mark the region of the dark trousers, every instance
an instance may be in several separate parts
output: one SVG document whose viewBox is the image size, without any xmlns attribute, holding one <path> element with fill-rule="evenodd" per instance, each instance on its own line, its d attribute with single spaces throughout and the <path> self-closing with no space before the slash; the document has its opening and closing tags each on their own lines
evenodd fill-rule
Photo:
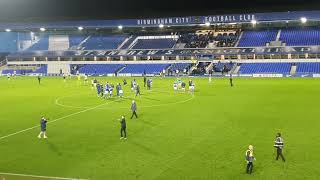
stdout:
<svg viewBox="0 0 320 180">
<path fill-rule="evenodd" d="M 230 79 L 230 86 L 233 87 L 233 81 L 234 80 Z"/>
<path fill-rule="evenodd" d="M 136 111 L 133 111 L 132 114 L 131 119 L 132 119 L 134 115 L 137 119 L 138 117 Z"/>
<path fill-rule="evenodd" d="M 126 127 L 122 127 L 120 131 L 121 138 L 122 137 L 126 138 Z"/>
<path fill-rule="evenodd" d="M 246 170 L 246 173 L 251 174 L 253 169 L 253 162 L 248 162 Z"/>
<path fill-rule="evenodd" d="M 277 148 L 277 153 L 276 160 L 280 159 L 279 158 L 279 155 L 283 161 L 284 163 L 285 161 L 285 159 L 283 155 L 282 150 L 281 148 Z"/>
</svg>

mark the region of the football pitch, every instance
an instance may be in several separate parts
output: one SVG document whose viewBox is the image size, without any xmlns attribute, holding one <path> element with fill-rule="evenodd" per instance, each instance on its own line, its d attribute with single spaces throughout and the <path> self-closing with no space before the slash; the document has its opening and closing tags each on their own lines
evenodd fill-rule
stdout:
<svg viewBox="0 0 320 180">
<path fill-rule="evenodd" d="M 74 79 L 69 79 L 65 82 L 60 78 L 43 78 L 40 86 L 35 77 L 20 77 L 10 80 L 0 77 L 0 179 L 11 180 L 75 179 L 105 180 L 198 180 L 239 179 L 286 180 L 319 179 L 320 175 L 320 117 L 320 79 L 244 79 L 246 78 L 234 79 L 235 86 L 231 88 L 228 79 L 214 79 L 210 84 L 207 78 L 192 78 L 196 85 L 196 94 L 172 91 L 175 78 L 153 78 L 153 88 L 150 92 L 143 87 L 143 78 L 137 78 L 142 94 L 139 98 L 130 89 L 131 78 L 126 78 L 129 83 L 124 88 L 124 98 L 101 99 L 97 97 L 96 90 Z M 285 141 L 284 155 L 287 161 L 275 160 L 276 153 L 273 144 L 277 132 L 281 132 Z M 249 144 L 254 145 L 255 157 L 253 174 L 249 175 L 245 173 L 245 152 Z M 40 116 L 49 117 L 47 130 L 48 139 L 38 139 Z M 120 124 L 118 120 L 122 114 L 126 116 L 128 140 L 120 140 Z M 139 119 L 130 119 L 131 114 L 130 107 L 132 99 L 137 101 Z M 97 78 L 100 82 L 122 83 L 123 78 Z M 190 78 L 182 78 L 186 83 Z"/>
</svg>

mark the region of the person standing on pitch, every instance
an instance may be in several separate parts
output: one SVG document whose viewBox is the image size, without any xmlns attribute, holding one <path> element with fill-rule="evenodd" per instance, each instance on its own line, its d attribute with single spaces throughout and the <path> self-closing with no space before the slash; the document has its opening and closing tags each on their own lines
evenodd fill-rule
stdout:
<svg viewBox="0 0 320 180">
<path fill-rule="evenodd" d="M 146 75 L 145 73 L 144 75 L 144 87 L 146 87 L 147 80 Z"/>
<path fill-rule="evenodd" d="M 230 79 L 229 77 L 230 82 L 230 86 L 233 87 L 233 78 L 231 72 L 230 74 Z"/>
<path fill-rule="evenodd" d="M 253 170 L 253 162 L 255 159 L 253 153 L 253 146 L 251 145 L 249 145 L 247 152 L 246 150 L 245 158 L 247 162 L 246 172 L 247 174 L 251 174 Z"/>
<path fill-rule="evenodd" d="M 122 116 L 121 119 L 119 119 L 121 125 L 120 136 L 121 136 L 120 139 L 127 139 L 126 132 L 126 121 L 124 116 Z"/>
<path fill-rule="evenodd" d="M 37 77 L 39 85 L 41 84 L 41 78 L 39 74 L 38 77 Z"/>
<path fill-rule="evenodd" d="M 138 83 L 136 86 L 136 98 L 139 94 L 139 97 L 141 95 L 140 91 L 140 87 Z"/>
<path fill-rule="evenodd" d="M 47 120 L 43 117 L 42 117 L 40 121 L 41 132 L 40 133 L 38 136 L 39 139 L 42 138 L 43 135 L 43 138 L 47 138 L 46 133 Z"/>
<path fill-rule="evenodd" d="M 135 101 L 133 99 L 131 107 L 132 113 L 131 120 L 133 117 L 134 115 L 137 119 L 138 117 L 136 112 L 137 110 L 137 105 Z"/>
<path fill-rule="evenodd" d="M 284 144 L 282 136 L 281 138 L 281 133 L 277 133 L 275 141 L 275 145 L 273 146 L 277 149 L 277 153 L 276 160 L 280 159 L 279 158 L 279 155 L 283 161 L 284 163 L 285 161 L 285 159 L 282 152 L 283 150 Z"/>
</svg>

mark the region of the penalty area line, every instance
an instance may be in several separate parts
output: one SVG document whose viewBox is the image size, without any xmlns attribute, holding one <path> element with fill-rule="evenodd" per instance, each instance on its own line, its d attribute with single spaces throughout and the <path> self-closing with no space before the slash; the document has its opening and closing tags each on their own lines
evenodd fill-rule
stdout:
<svg viewBox="0 0 320 180">
<path fill-rule="evenodd" d="M 49 179 L 64 180 L 90 180 L 88 179 L 77 178 L 73 178 L 57 177 L 46 176 L 34 175 L 22 174 L 10 173 L 6 173 L 0 172 L 0 175 L 16 176 L 25 177 L 40 178 L 45 179 Z"/>
<path fill-rule="evenodd" d="M 56 122 L 60 120 L 62 120 L 75 115 L 89 111 L 95 109 L 99 108 L 99 107 L 110 103 L 112 102 L 107 102 L 93 107 L 91 108 L 90 108 L 80 111 L 64 116 L 53 120 L 48 122 L 47 124 L 50 124 Z M 31 127 L 23 130 L 12 133 L 4 136 L 0 137 L 0 140 L 13 136 L 19 134 L 23 133 L 27 131 L 33 130 L 33 129 L 41 127 L 39 126 L 41 125 L 38 125 Z"/>
</svg>

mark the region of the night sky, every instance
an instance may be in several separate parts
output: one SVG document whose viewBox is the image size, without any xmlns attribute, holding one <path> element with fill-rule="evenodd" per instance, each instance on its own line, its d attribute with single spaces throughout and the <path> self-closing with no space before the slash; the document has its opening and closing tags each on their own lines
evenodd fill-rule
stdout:
<svg viewBox="0 0 320 180">
<path fill-rule="evenodd" d="M 136 18 L 159 17 L 179 16 L 210 15 L 232 13 L 262 12 L 304 10 L 320 10 L 320 0 L 218 0 L 147 0 L 0 0 L 0 21 L 37 21 L 70 20 L 104 19 Z"/>
</svg>

